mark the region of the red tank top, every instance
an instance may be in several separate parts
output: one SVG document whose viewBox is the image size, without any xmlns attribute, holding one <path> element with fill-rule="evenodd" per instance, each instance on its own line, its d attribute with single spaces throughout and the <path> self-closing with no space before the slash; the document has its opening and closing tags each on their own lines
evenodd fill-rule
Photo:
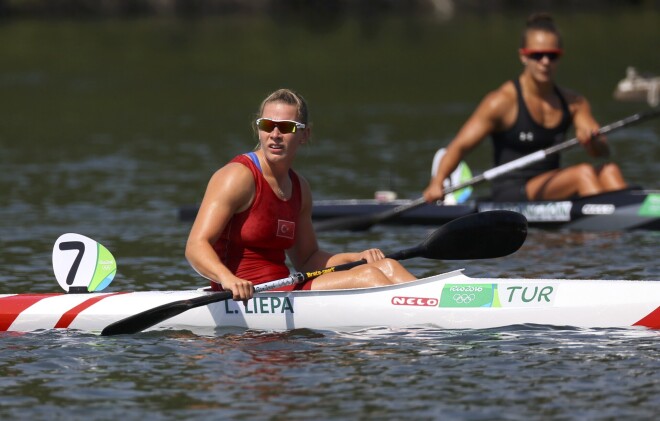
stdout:
<svg viewBox="0 0 660 421">
<path fill-rule="evenodd" d="M 287 277 L 291 274 L 285 263 L 285 251 L 293 246 L 295 241 L 295 231 L 301 208 L 301 188 L 297 174 L 292 170 L 288 171 L 292 182 L 292 195 L 288 201 L 282 200 L 275 194 L 255 163 L 247 155 L 239 155 L 230 161 L 245 165 L 251 170 L 255 184 L 255 195 L 253 203 L 248 209 L 233 216 L 214 245 L 215 251 L 223 263 L 237 276 L 257 284 Z M 220 290 L 222 286 L 212 281 L 211 285 L 214 290 Z"/>
</svg>

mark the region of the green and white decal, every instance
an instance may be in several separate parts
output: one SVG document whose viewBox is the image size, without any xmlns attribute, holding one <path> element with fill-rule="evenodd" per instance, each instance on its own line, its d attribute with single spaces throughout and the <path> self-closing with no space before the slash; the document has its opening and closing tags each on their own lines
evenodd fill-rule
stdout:
<svg viewBox="0 0 660 421">
<path fill-rule="evenodd" d="M 61 287 L 67 292 L 89 292 L 100 291 L 107 287 L 113 280 L 117 269 L 115 258 L 104 246 L 94 240 L 79 234 L 67 233 L 60 236 L 54 245 L 52 257 L 53 270 L 56 278 Z"/>
<path fill-rule="evenodd" d="M 501 307 L 497 290 L 497 284 L 447 284 L 443 287 L 439 307 L 469 308 L 480 307 Z"/>
<path fill-rule="evenodd" d="M 439 307 L 465 308 L 488 307 L 498 308 L 503 307 L 543 307 L 554 306 L 558 288 L 557 282 L 522 282 L 520 283 L 494 284 L 447 284 L 443 286 Z"/>
</svg>

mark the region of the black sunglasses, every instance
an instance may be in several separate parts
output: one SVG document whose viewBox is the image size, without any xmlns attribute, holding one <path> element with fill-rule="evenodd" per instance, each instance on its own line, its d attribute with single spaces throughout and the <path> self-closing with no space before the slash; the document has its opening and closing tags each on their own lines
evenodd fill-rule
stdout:
<svg viewBox="0 0 660 421">
<path fill-rule="evenodd" d="M 521 49 L 521 53 L 531 59 L 537 61 L 543 60 L 543 57 L 547 57 L 551 61 L 555 61 L 561 57 L 563 53 L 562 49 L 537 50 L 536 50 L 525 48 Z"/>
<path fill-rule="evenodd" d="M 257 129 L 270 133 L 277 127 L 281 133 L 286 134 L 291 133 L 295 133 L 297 129 L 303 129 L 307 126 L 305 124 L 290 120 L 274 120 L 267 118 L 260 118 L 256 120 Z"/>
</svg>

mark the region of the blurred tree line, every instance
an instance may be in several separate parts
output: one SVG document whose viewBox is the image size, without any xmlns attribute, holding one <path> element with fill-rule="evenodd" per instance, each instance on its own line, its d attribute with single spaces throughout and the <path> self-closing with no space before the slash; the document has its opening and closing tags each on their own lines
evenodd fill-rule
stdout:
<svg viewBox="0 0 660 421">
<path fill-rule="evenodd" d="M 485 13 L 510 10 L 555 10 L 559 8 L 586 11 L 598 9 L 629 7 L 660 8 L 660 1 L 655 0 L 405 0 L 0 0 L 0 18 L 63 18 L 126 17 L 149 16 L 172 16 L 191 17 L 230 14 L 267 14 L 292 16 L 302 18 L 306 15 L 325 16 L 331 18 L 343 15 L 358 15 L 364 17 L 376 17 L 382 15 L 418 15 L 422 16 L 430 14 L 443 15 L 449 17 L 458 12 Z"/>
</svg>

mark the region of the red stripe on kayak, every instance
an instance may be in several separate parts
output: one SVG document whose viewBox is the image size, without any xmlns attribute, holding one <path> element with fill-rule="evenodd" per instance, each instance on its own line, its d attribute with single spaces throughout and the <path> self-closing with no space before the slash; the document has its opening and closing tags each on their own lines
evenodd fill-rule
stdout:
<svg viewBox="0 0 660 421">
<path fill-rule="evenodd" d="M 654 329 L 660 329 L 660 305 L 655 310 L 634 324 L 634 326 L 642 326 Z"/>
<path fill-rule="evenodd" d="M 28 308 L 43 299 L 55 296 L 62 295 L 61 293 L 49 293 L 45 294 L 20 294 L 12 296 L 0 298 L 0 331 L 7 331 L 19 315 Z"/>
<path fill-rule="evenodd" d="M 117 292 L 91 298 L 79 304 L 63 314 L 59 321 L 55 324 L 54 328 L 68 328 L 70 325 L 81 312 L 90 307 L 96 303 L 108 297 L 121 294 L 125 294 L 127 292 Z"/>
</svg>

